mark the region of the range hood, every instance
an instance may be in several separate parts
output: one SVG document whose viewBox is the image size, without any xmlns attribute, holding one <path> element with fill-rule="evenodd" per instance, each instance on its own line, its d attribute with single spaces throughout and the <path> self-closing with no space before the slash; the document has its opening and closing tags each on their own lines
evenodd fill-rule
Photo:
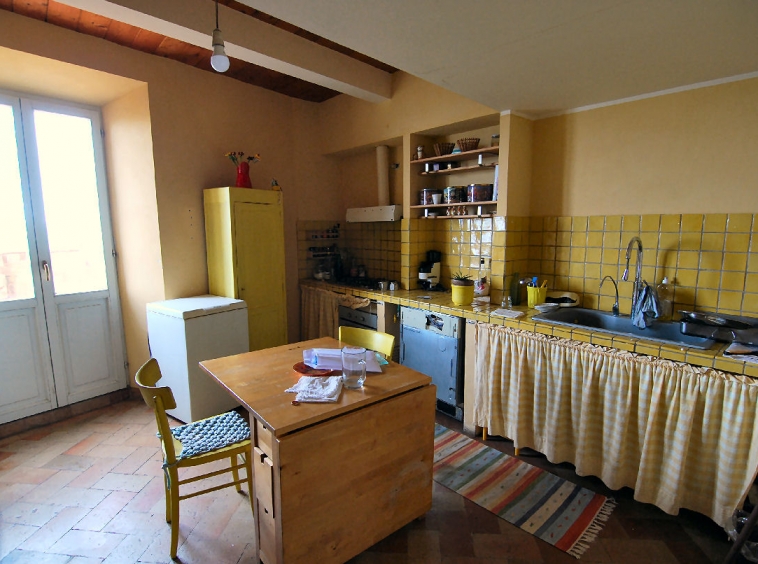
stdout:
<svg viewBox="0 0 758 564">
<path fill-rule="evenodd" d="M 402 216 L 402 206 L 398 205 L 390 205 L 388 171 L 389 173 L 389 147 L 383 145 L 376 147 L 377 173 L 378 206 L 359 208 L 349 208 L 346 212 L 346 222 L 375 222 L 398 221 Z"/>
</svg>

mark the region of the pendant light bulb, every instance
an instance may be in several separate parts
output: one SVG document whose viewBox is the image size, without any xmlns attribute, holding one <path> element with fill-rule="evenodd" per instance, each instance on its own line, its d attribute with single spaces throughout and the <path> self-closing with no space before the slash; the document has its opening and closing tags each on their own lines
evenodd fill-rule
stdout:
<svg viewBox="0 0 758 564">
<path fill-rule="evenodd" d="M 218 24 L 218 0 L 216 0 L 215 4 L 216 26 L 212 35 L 212 41 L 213 53 L 210 60 L 211 65 L 214 70 L 221 73 L 225 72 L 229 69 L 230 65 L 229 59 L 225 53 L 224 44 L 222 34 Z"/>
<path fill-rule="evenodd" d="M 230 67 L 230 63 L 229 59 L 225 53 L 221 31 L 218 29 L 213 30 L 213 54 L 210 60 L 212 68 L 218 72 L 222 73 L 227 71 Z"/>
</svg>

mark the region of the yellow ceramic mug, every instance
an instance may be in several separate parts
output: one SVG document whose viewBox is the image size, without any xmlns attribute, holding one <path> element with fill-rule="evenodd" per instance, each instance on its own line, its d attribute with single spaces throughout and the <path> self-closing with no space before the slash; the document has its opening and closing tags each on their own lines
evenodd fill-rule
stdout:
<svg viewBox="0 0 758 564">
<path fill-rule="evenodd" d="M 547 286 L 538 287 L 534 287 L 530 286 L 527 287 L 528 301 L 528 307 L 533 308 L 537 305 L 544 303 L 546 298 Z"/>
</svg>

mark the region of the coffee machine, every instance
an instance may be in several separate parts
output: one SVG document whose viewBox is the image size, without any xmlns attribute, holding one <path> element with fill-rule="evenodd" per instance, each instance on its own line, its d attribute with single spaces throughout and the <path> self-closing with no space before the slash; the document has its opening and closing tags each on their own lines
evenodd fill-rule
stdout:
<svg viewBox="0 0 758 564">
<path fill-rule="evenodd" d="M 427 251 L 427 260 L 420 263 L 418 273 L 419 283 L 421 288 L 431 291 L 442 291 L 444 290 L 440 284 L 440 274 L 441 252 L 433 250 Z"/>
</svg>

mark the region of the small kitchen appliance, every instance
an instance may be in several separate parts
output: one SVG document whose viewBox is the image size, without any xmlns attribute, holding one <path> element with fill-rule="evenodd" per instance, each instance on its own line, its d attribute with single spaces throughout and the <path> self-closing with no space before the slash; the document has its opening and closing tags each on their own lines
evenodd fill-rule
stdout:
<svg viewBox="0 0 758 564">
<path fill-rule="evenodd" d="M 419 267 L 418 276 L 421 288 L 428 290 L 443 290 L 439 283 L 440 277 L 441 252 L 433 250 L 427 251 L 427 260 L 420 263 Z"/>
</svg>

